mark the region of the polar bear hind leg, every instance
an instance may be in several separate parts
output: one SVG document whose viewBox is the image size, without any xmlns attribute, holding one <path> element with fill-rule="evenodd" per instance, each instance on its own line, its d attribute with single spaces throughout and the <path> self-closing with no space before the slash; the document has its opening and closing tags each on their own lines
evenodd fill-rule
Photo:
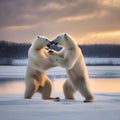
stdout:
<svg viewBox="0 0 120 120">
<path fill-rule="evenodd" d="M 42 99 L 50 99 L 51 94 L 52 90 L 52 85 L 50 80 L 48 79 L 47 78 L 44 86 L 40 86 L 38 90 L 39 94 L 40 92 L 42 96 Z"/>
<path fill-rule="evenodd" d="M 78 89 L 82 96 L 85 97 L 85 98 L 84 102 L 93 102 L 94 100 L 94 98 L 89 88 L 89 86 L 86 86 L 89 84 L 85 83 L 85 80 L 81 85 L 80 83 L 79 89 Z"/>
<path fill-rule="evenodd" d="M 25 99 L 31 99 L 32 97 L 39 87 L 39 85 L 35 79 L 33 78 L 29 78 L 29 81 L 26 82 L 26 88 L 24 96 Z"/>
<path fill-rule="evenodd" d="M 63 88 L 64 94 L 66 99 L 74 99 L 74 94 L 76 91 L 73 87 L 69 80 L 66 80 L 63 86 Z"/>
</svg>

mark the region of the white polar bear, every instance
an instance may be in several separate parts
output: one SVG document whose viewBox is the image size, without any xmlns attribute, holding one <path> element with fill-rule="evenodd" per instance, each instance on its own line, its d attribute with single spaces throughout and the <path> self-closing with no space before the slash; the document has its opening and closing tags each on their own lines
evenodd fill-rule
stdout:
<svg viewBox="0 0 120 120">
<path fill-rule="evenodd" d="M 52 86 L 51 82 L 47 76 L 46 77 L 46 73 L 45 71 L 52 67 L 56 66 L 56 64 L 55 66 L 50 58 L 50 55 L 49 55 L 47 50 L 45 49 L 46 45 L 50 43 L 50 42 L 47 37 L 42 36 L 38 36 L 38 38 L 34 41 L 29 49 L 28 54 L 28 66 L 27 66 L 25 82 L 26 88 L 24 96 L 24 98 L 28 99 L 32 98 L 33 94 L 37 92 L 41 93 L 43 99 L 53 99 L 49 96 L 51 96 Z"/>
<path fill-rule="evenodd" d="M 66 68 L 67 73 L 69 80 L 68 78 L 64 84 L 63 88 L 64 94 L 66 99 L 74 99 L 74 93 L 78 90 L 85 98 L 84 102 L 92 102 L 94 98 L 90 90 L 88 81 L 89 79 L 88 74 L 84 60 L 83 55 L 80 49 L 77 44 L 70 35 L 66 34 L 61 34 L 57 36 L 55 40 L 52 41 L 53 44 L 63 46 L 63 49 L 59 52 L 58 52 L 51 50 L 50 49 L 48 53 L 52 56 L 51 57 L 56 64 L 64 68 Z"/>
</svg>

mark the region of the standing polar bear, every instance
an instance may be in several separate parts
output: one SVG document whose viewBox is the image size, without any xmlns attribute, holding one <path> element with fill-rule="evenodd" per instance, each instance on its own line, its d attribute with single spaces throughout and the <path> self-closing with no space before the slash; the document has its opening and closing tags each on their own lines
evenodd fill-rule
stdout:
<svg viewBox="0 0 120 120">
<path fill-rule="evenodd" d="M 81 93 L 83 97 L 85 97 L 84 103 L 85 102 L 92 102 L 94 98 L 90 90 L 88 81 L 89 79 L 88 74 L 84 60 L 82 53 L 80 49 L 77 44 L 70 35 L 66 34 L 59 34 L 56 39 L 52 41 L 52 44 L 63 46 L 63 49 L 59 52 L 58 52 L 51 50 L 50 49 L 48 53 L 51 55 L 52 60 L 58 65 L 64 68 L 66 68 L 67 73 L 68 77 L 68 78 L 64 84 L 63 88 L 64 94 L 66 99 L 74 99 L 74 94 L 77 90 Z"/>
<path fill-rule="evenodd" d="M 46 73 L 45 71 L 55 66 L 50 58 L 50 55 L 49 55 L 47 50 L 44 48 L 48 45 L 46 44 L 50 44 L 50 42 L 47 37 L 42 36 L 38 36 L 38 38 L 34 41 L 29 49 L 28 54 L 28 64 L 26 74 L 25 82 L 26 88 L 24 96 L 24 98 L 28 99 L 32 98 L 33 94 L 37 92 L 41 93 L 43 99 L 53 99 L 49 96 L 51 96 L 52 86 L 51 82 L 47 76 L 46 77 Z"/>
</svg>

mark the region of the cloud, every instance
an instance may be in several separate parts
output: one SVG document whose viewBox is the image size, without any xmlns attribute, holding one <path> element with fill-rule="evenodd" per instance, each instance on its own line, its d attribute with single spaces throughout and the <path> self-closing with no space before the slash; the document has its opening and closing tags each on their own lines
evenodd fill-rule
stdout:
<svg viewBox="0 0 120 120">
<path fill-rule="evenodd" d="M 86 14 L 86 13 L 82 15 L 81 14 L 75 15 L 77 16 L 66 17 L 60 18 L 59 22 L 60 21 L 67 25 L 68 27 L 70 24 L 71 29 L 75 29 L 77 25 L 77 28 L 80 33 L 81 32 L 94 32 L 109 31 L 120 30 L 119 22 L 120 20 L 120 14 L 119 16 L 120 10 L 120 6 L 115 6 L 117 7 L 111 6 L 105 6 L 102 4 L 95 4 L 99 7 L 95 7 L 97 8 L 93 10 L 95 11 Z"/>
<path fill-rule="evenodd" d="M 0 1 L 0 26 L 3 27 L 12 26 L 16 25 L 17 26 L 22 25 L 35 24 L 44 21 L 50 21 L 63 18 L 66 17 L 81 15 L 88 14 L 95 10 L 96 8 L 96 7 L 95 3 L 90 1 L 72 0 L 63 0 L 65 1 L 59 0 L 33 0 L 19 0 L 21 1 L 11 0 L 12 1 L 7 0 L 3 1 L 4 0 Z"/>
<path fill-rule="evenodd" d="M 47 35 L 51 37 L 61 32 L 67 32 L 73 35 L 79 36 L 84 35 L 88 35 L 91 33 L 96 33 L 96 34 L 105 32 L 116 31 L 120 31 L 119 20 L 120 22 L 120 2 L 117 0 L 102 0 L 104 1 L 98 0 L 0 0 L 0 28 L 1 28 L 0 32 L 0 36 L 2 36 L 2 38 L 6 38 L 6 33 L 8 33 L 8 36 L 12 37 L 12 34 L 16 34 L 18 37 L 20 32 L 23 40 L 24 38 L 31 39 L 30 35 L 31 36 L 36 33 L 36 34 L 39 33 Z"/>
</svg>

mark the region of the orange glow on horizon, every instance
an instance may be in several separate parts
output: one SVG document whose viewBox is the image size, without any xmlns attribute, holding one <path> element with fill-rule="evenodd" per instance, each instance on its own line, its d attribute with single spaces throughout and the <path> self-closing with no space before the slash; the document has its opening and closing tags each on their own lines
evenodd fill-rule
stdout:
<svg viewBox="0 0 120 120">
<path fill-rule="evenodd" d="M 93 32 L 95 33 L 91 33 L 84 35 L 75 35 L 74 33 L 73 37 L 76 41 L 78 44 L 97 44 L 95 43 L 100 44 L 107 44 L 105 43 L 112 44 L 120 44 L 120 31 L 111 31 L 113 32 L 109 31 L 111 32 L 101 32 L 97 33 Z"/>
<path fill-rule="evenodd" d="M 67 21 L 76 21 L 85 19 L 90 18 L 94 16 L 94 14 L 90 14 L 90 15 L 77 16 L 70 17 L 67 17 L 59 19 L 58 18 L 58 22 Z"/>
</svg>

